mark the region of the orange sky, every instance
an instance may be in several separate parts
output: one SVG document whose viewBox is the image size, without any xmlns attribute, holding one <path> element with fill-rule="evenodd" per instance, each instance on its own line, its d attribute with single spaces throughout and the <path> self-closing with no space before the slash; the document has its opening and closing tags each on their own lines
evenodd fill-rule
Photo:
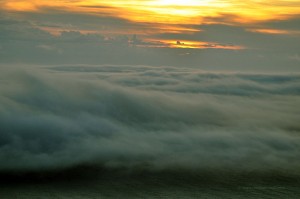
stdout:
<svg viewBox="0 0 300 199">
<path fill-rule="evenodd" d="M 93 0 L 77 1 L 55 0 L 5 0 L 1 3 L 3 9 L 18 11 L 32 11 L 41 12 L 43 7 L 51 7 L 69 10 L 76 12 L 83 12 L 91 14 L 106 14 L 120 17 L 137 22 L 177 23 L 187 23 L 191 24 L 198 23 L 201 18 L 206 17 L 215 17 L 226 14 L 231 15 L 235 15 L 237 20 L 248 22 L 259 20 L 275 19 L 287 17 L 294 14 L 300 14 L 300 0 L 246 0 L 242 1 L 232 0 L 141 0 L 137 1 L 131 0 L 126 1 L 114 0 L 107 1 Z"/>
<path fill-rule="evenodd" d="M 127 20 L 136 23 L 148 23 L 156 27 L 157 33 L 165 32 L 174 33 L 184 33 L 188 34 L 199 30 L 184 26 L 185 25 L 198 25 L 202 23 L 215 23 L 214 19 L 223 18 L 223 23 L 229 24 L 234 23 L 253 24 L 267 20 L 277 20 L 289 18 L 300 13 L 300 0 L 246 0 L 242 1 L 234 0 L 138 0 L 130 0 L 126 1 L 114 0 L 107 1 L 95 0 L 76 1 L 62 0 L 5 0 L 0 3 L 1 8 L 7 11 L 22 12 L 35 12 L 40 13 L 47 12 L 47 8 L 56 9 L 77 13 L 82 13 L 87 15 L 115 17 Z M 250 30 L 251 31 L 262 32 L 272 34 L 278 33 L 283 35 L 285 32 L 281 30 L 269 30 L 263 27 Z M 44 28 L 44 30 L 49 31 L 55 34 L 59 33 L 59 29 Z M 177 45 L 174 47 L 195 47 L 204 45 Z M 81 30 L 81 32 L 93 32 L 93 30 Z M 192 41 L 184 41 L 187 43 L 195 43 Z M 138 34 L 142 35 L 144 33 L 138 32 Z M 171 42 L 169 42 L 161 41 L 167 44 Z M 177 41 L 171 41 L 172 44 Z"/>
</svg>

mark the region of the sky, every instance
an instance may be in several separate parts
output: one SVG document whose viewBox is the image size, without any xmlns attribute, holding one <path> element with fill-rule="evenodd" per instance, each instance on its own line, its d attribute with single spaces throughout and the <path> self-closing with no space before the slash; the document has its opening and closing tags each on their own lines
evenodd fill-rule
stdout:
<svg viewBox="0 0 300 199">
<path fill-rule="evenodd" d="M 175 170 L 225 172 L 231 174 L 253 172 L 258 176 L 267 173 L 271 176 L 300 176 L 300 123 L 300 2 L 296 0 L 197 0 L 147 0 L 133 1 L 29 0 L 0 0 L 0 178 L 3 173 L 15 172 L 61 170 L 83 165 L 112 169 L 117 168 L 133 170 L 140 168 L 150 171 Z"/>
<path fill-rule="evenodd" d="M 237 71 L 293 72 L 299 71 L 300 53 L 300 3 L 296 0 L 248 0 L 244 1 L 228 0 L 188 0 L 182 1 L 156 0 L 122 1 L 115 0 L 107 1 L 100 1 L 92 0 L 88 1 L 46 0 L 38 1 L 0 0 L 0 53 L 1 63 L 56 64 L 111 64 L 158 65 L 193 67 L 206 70 Z"/>
</svg>

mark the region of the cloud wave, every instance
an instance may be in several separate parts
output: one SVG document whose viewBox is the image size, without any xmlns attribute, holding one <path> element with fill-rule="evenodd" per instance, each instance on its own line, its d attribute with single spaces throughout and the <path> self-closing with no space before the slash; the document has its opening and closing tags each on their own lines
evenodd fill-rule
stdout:
<svg viewBox="0 0 300 199">
<path fill-rule="evenodd" d="M 101 165 L 107 167 L 121 167 L 132 168 L 137 166 L 152 170 L 175 168 L 192 169 L 211 169 L 249 171 L 283 170 L 289 172 L 299 172 L 300 140 L 299 134 L 300 78 L 296 75 L 217 73 L 171 67 L 129 66 L 67 66 L 45 67 L 10 67 L 1 67 L 0 84 L 0 170 L 32 170 L 66 168 L 82 164 Z"/>
</svg>

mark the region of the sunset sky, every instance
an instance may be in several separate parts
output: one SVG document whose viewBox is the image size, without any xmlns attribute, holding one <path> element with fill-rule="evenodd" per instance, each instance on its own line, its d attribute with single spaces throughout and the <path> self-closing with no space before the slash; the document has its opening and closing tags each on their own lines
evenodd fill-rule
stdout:
<svg viewBox="0 0 300 199">
<path fill-rule="evenodd" d="M 296 0 L 247 0 L 243 1 L 231 0 L 158 0 L 122 1 L 114 0 L 109 1 L 51 0 L 28 1 L 16 0 L 1 0 L 0 5 L 0 28 L 1 32 L 0 55 L 2 62 L 17 62 L 40 63 L 42 58 L 44 63 L 67 63 L 116 64 L 122 63 L 135 64 L 166 65 L 183 64 L 196 67 L 202 66 L 206 69 L 231 70 L 240 70 L 243 62 L 243 70 L 299 70 L 300 58 L 300 2 Z"/>
<path fill-rule="evenodd" d="M 0 187 L 6 184 L 9 189 L 0 189 L 1 198 L 41 198 L 175 198 L 244 198 L 295 198 L 299 197 L 300 176 L 300 0 L 104 0 L 0 0 Z M 270 185 L 267 190 L 263 184 Z"/>
</svg>

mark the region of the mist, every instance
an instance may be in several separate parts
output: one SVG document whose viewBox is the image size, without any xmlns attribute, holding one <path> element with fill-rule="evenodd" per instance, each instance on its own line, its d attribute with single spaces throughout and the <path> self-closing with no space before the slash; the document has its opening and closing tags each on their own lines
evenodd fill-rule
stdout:
<svg viewBox="0 0 300 199">
<path fill-rule="evenodd" d="M 210 170 L 215 171 L 263 172 L 276 171 L 300 174 L 300 159 L 299 115 L 300 111 L 300 79 L 298 74 L 291 74 L 215 72 L 203 71 L 195 69 L 164 66 L 158 67 L 145 66 L 113 65 L 90 66 L 86 65 L 38 66 L 19 66 L 7 65 L 0 68 L 0 171 L 26 171 L 61 170 L 80 165 L 91 165 L 95 167 L 135 169 L 140 168 L 150 171 L 180 169 L 198 171 Z"/>
</svg>

